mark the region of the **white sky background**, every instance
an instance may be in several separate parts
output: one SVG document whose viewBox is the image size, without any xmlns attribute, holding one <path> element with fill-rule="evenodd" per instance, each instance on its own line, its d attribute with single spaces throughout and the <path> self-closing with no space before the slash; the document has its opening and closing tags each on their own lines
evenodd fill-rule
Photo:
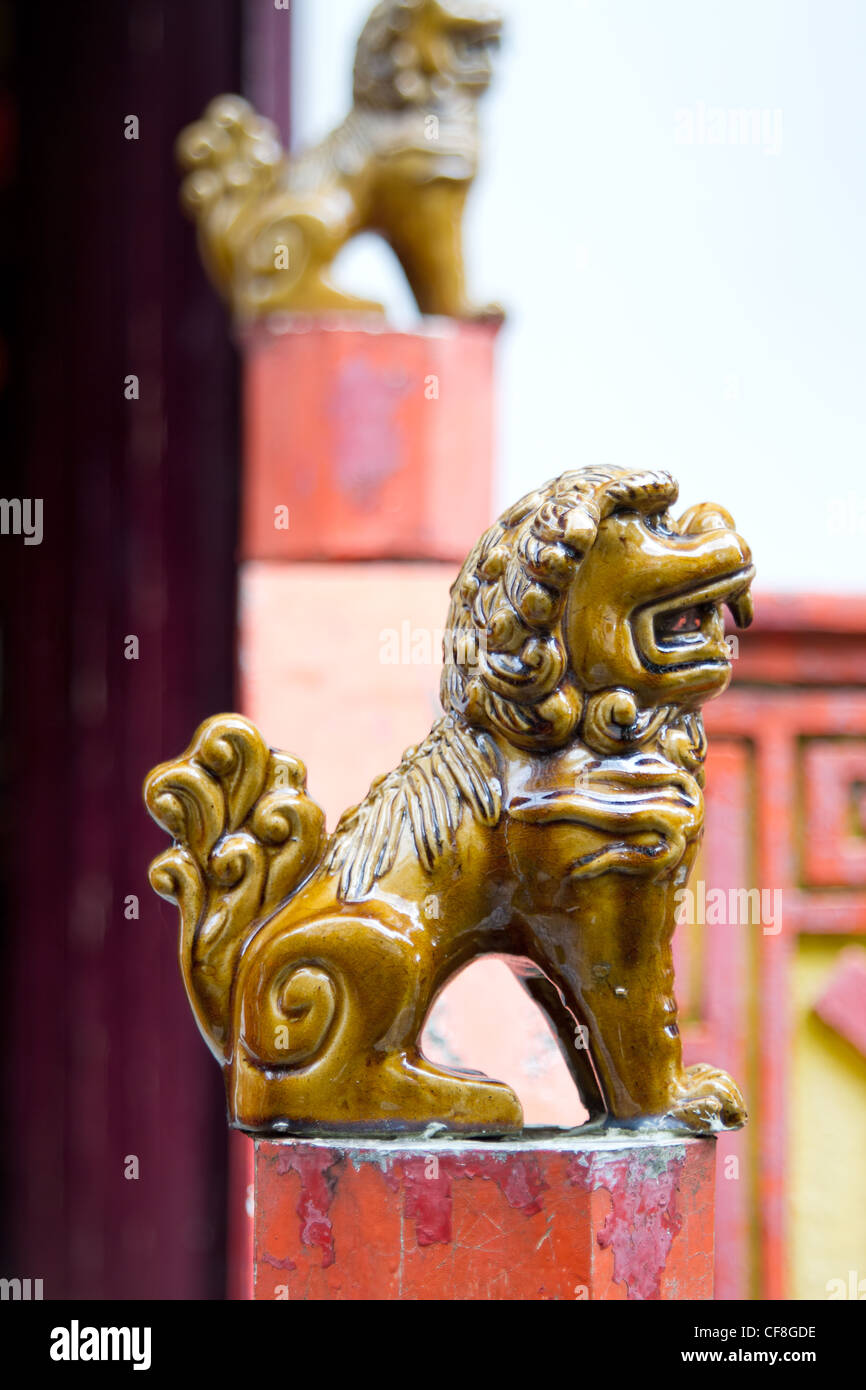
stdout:
<svg viewBox="0 0 866 1390">
<path fill-rule="evenodd" d="M 500 0 L 508 28 L 494 83 L 483 104 L 484 166 L 473 190 L 465 229 L 471 292 L 478 302 L 498 298 L 510 312 L 499 350 L 497 503 L 503 505 L 563 469 L 603 463 L 668 469 L 680 480 L 682 505 L 713 498 L 729 508 L 754 551 L 762 590 L 866 591 L 866 15 L 865 0 Z M 317 139 L 344 117 L 350 100 L 353 47 L 373 0 L 294 0 L 294 131 L 296 145 Z M 375 238 L 362 238 L 343 253 L 336 278 L 345 288 L 385 301 L 395 322 L 409 324 L 416 313 L 396 262 Z M 689 111 L 696 125 L 703 109 L 759 109 L 766 113 L 763 137 L 753 144 L 683 143 Z"/>
</svg>

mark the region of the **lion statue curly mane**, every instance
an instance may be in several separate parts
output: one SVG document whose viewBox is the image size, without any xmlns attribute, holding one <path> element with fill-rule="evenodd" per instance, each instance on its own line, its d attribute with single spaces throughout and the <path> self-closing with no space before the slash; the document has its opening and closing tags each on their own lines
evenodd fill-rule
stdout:
<svg viewBox="0 0 866 1390">
<path fill-rule="evenodd" d="M 503 311 L 496 305 L 476 306 L 467 299 L 461 241 L 462 211 L 478 165 L 477 101 L 491 80 L 490 52 L 499 40 L 501 21 L 494 8 L 477 0 L 381 0 L 370 16 L 358 41 L 353 80 L 354 106 L 342 124 L 320 144 L 291 158 L 283 151 L 276 126 L 239 96 L 221 95 L 178 137 L 177 156 L 183 170 L 182 201 L 197 223 L 202 256 L 211 277 L 241 322 L 280 312 L 362 311 L 382 313 L 382 305 L 342 292 L 329 281 L 331 264 L 347 240 L 363 231 L 378 231 L 396 252 L 422 313 L 470 319 L 500 319 Z"/>
<path fill-rule="evenodd" d="M 743 627 L 751 621 L 752 556 L 725 509 L 708 502 L 673 518 L 678 486 L 667 473 L 605 468 L 564 473 L 507 510 L 476 544 L 452 587 L 441 687 L 443 716 L 326 836 L 322 813 L 306 793 L 303 763 L 268 749 L 253 725 L 236 714 L 205 722 L 183 756 L 154 770 L 145 785 L 147 807 L 175 841 L 150 870 L 154 888 L 181 906 L 181 964 L 191 1003 L 208 1042 L 224 1066 L 232 1123 L 257 1133 L 418 1131 L 433 1123 L 454 1131 L 501 1135 L 521 1128 L 522 1112 L 515 1094 L 502 1083 L 432 1064 L 420 1051 L 419 1038 L 434 999 L 451 976 L 485 951 L 504 956 L 549 1019 L 593 1123 L 648 1125 L 700 1132 L 742 1125 L 744 1101 L 731 1077 L 707 1064 L 684 1069 L 673 988 L 672 942 L 678 892 L 686 883 L 703 828 L 703 702 L 722 692 L 731 678 L 722 607 Z"/>
</svg>

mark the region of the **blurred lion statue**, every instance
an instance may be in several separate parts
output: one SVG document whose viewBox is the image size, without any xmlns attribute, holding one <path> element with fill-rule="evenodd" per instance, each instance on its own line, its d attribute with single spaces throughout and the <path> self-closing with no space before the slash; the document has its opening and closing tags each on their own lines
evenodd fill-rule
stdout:
<svg viewBox="0 0 866 1390">
<path fill-rule="evenodd" d="M 354 105 L 344 122 L 318 146 L 291 158 L 283 149 L 274 123 L 258 115 L 244 98 L 228 95 L 215 98 L 201 119 L 182 131 L 177 144 L 178 161 L 185 172 L 181 199 L 197 223 L 202 255 L 211 277 L 240 320 L 252 320 L 275 312 L 382 311 L 382 305 L 344 293 L 329 282 L 331 264 L 348 239 L 364 231 L 377 231 L 392 245 L 422 313 L 468 319 L 502 319 L 499 306 L 473 306 L 465 290 L 462 239 L 463 208 L 478 165 L 477 101 L 491 80 L 491 50 L 498 42 L 502 23 L 495 9 L 479 0 L 381 0 L 367 21 L 358 44 L 354 70 Z"/>
<path fill-rule="evenodd" d="M 592 1120 L 619 1126 L 648 1125 L 699 1133 L 741 1126 L 744 1102 L 732 1078 L 707 1064 L 684 1068 L 673 988 L 672 941 L 679 892 L 687 880 L 702 832 L 704 736 L 699 707 L 726 687 L 731 674 L 721 606 L 743 627 L 751 621 L 752 556 L 726 511 L 710 503 L 673 517 L 677 486 L 667 473 L 604 468 L 565 473 L 513 506 L 477 541 L 452 588 L 441 689 L 443 717 L 326 837 L 322 812 L 306 794 L 304 767 L 296 758 L 269 750 L 253 725 L 238 715 L 216 716 L 201 726 L 185 755 L 152 771 L 144 787 L 148 808 L 175 843 L 152 864 L 151 884 L 181 907 L 181 967 L 197 1022 L 225 1070 L 231 1121 L 249 1131 L 274 1133 L 423 1131 L 429 1125 L 482 1134 L 512 1133 L 523 1125 L 520 1103 L 506 1084 L 432 1064 L 418 1044 L 431 1004 L 450 977 L 483 952 L 506 957 L 551 1022 Z"/>
</svg>

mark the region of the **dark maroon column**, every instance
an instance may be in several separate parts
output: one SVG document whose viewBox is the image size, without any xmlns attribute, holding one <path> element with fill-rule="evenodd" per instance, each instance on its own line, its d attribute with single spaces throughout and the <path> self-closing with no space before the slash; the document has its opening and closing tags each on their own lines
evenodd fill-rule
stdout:
<svg viewBox="0 0 866 1390">
<path fill-rule="evenodd" d="M 2 750 L 4 1275 L 44 1279 L 44 1297 L 219 1297 L 224 1287 L 226 1141 L 220 1078 L 195 1028 L 177 975 L 175 914 L 146 884 L 146 863 L 165 843 L 141 807 L 140 782 L 151 764 L 183 749 L 199 719 L 232 703 L 237 444 L 236 366 L 223 311 L 201 273 L 191 229 L 178 210 L 172 147 L 176 133 L 216 93 L 240 85 L 240 0 L 94 0 L 67 6 L 29 0 L 17 6 L 9 80 L 17 116 L 17 173 L 3 195 L 14 233 L 2 243 L 3 331 L 11 365 L 1 405 L 15 444 L 5 455 L 2 495 L 44 499 L 44 539 L 38 546 L 2 535 L 3 734 Z M 124 379 L 139 377 L 139 400 L 125 399 Z M 128 115 L 139 117 L 139 139 L 123 138 Z M 127 660 L 130 636 L 138 639 L 138 660 Z"/>
</svg>

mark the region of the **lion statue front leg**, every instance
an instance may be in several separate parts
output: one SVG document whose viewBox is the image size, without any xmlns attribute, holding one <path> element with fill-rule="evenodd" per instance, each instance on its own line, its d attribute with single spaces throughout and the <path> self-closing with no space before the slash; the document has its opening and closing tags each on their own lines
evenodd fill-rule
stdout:
<svg viewBox="0 0 866 1390">
<path fill-rule="evenodd" d="M 466 285 L 463 249 L 462 224 L 467 192 L 466 185 L 440 177 L 427 184 L 391 186 L 379 199 L 387 209 L 387 238 L 402 266 L 422 314 L 447 316 L 475 322 L 501 323 L 506 314 L 498 303 L 478 304 L 470 298 Z"/>
<path fill-rule="evenodd" d="M 526 912 L 525 951 L 550 984 L 530 990 L 555 1028 L 591 1119 L 598 1118 L 600 1096 L 610 1122 L 626 1125 L 646 1124 L 704 1132 L 740 1127 L 747 1119 L 743 1099 L 734 1082 L 723 1071 L 706 1066 L 684 1068 L 674 989 L 672 945 L 679 891 L 687 882 L 703 830 L 703 796 L 696 770 L 703 747 L 701 732 L 694 726 L 698 749 L 688 768 L 690 740 L 668 737 L 669 750 L 683 760 L 674 764 L 658 748 L 588 762 L 572 784 L 541 783 L 511 800 L 509 838 L 510 859 L 523 883 L 517 902 Z M 571 1040 L 560 1016 L 562 1007 L 575 1023 Z"/>
<path fill-rule="evenodd" d="M 570 912 L 550 915 L 542 928 L 534 925 L 535 962 L 561 993 L 578 1024 L 572 1045 L 585 1048 L 595 1071 L 610 1123 L 625 1126 L 663 1127 L 705 1133 L 742 1127 L 747 1118 L 744 1100 L 735 1082 L 724 1071 L 703 1064 L 684 1068 L 675 997 L 671 943 L 675 921 L 675 886 L 686 878 L 684 871 L 664 882 L 651 883 L 616 873 L 584 881 L 575 892 Z M 592 1086 L 588 1093 L 579 1085 L 592 1119 L 599 1112 Z"/>
<path fill-rule="evenodd" d="M 705 1133 L 742 1126 L 746 1119 L 745 1103 L 735 1083 L 724 1071 L 707 1066 L 684 1068 L 676 1002 L 671 944 L 674 922 L 673 884 L 643 885 L 637 894 L 634 883 L 612 877 L 595 885 L 596 905 L 600 896 L 609 911 L 588 915 L 583 925 L 583 1005 L 590 1020 L 591 1049 L 607 1100 L 610 1119 L 624 1124 L 662 1125 Z"/>
</svg>

